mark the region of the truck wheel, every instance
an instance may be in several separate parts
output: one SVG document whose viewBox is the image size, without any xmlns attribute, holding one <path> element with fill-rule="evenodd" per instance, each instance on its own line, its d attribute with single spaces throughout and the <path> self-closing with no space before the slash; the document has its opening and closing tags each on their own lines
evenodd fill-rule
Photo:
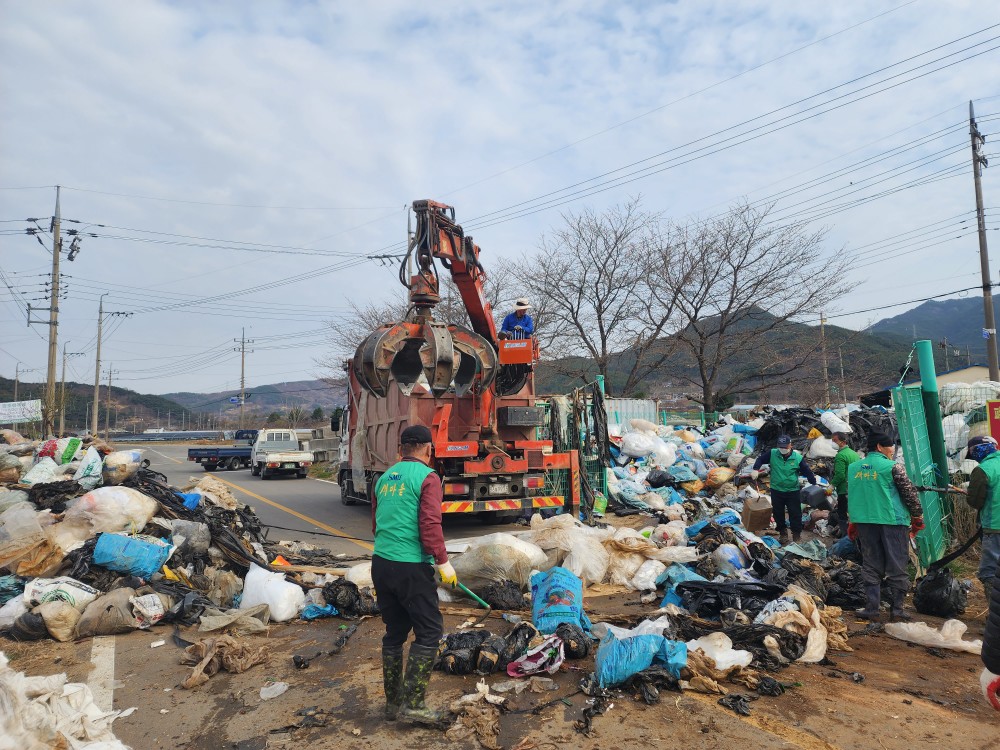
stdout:
<svg viewBox="0 0 1000 750">
<path fill-rule="evenodd" d="M 241 460 L 237 457 L 233 457 L 228 460 L 227 467 L 230 471 L 241 468 Z"/>
<path fill-rule="evenodd" d="M 251 468 L 251 475 L 254 476 L 259 476 L 260 472 L 260 464 L 254 464 Z"/>
<path fill-rule="evenodd" d="M 297 473 L 297 478 L 300 479 L 306 478 L 308 472 L 304 472 L 301 471 Z"/>
<path fill-rule="evenodd" d="M 357 500 L 353 496 L 353 483 L 343 478 L 342 479 L 340 485 L 340 495 L 342 504 L 346 506 L 353 506 L 357 504 Z"/>
<path fill-rule="evenodd" d="M 208 472 L 213 472 L 217 470 L 218 466 L 219 465 L 213 465 L 205 464 L 204 466 L 204 470 Z"/>
</svg>

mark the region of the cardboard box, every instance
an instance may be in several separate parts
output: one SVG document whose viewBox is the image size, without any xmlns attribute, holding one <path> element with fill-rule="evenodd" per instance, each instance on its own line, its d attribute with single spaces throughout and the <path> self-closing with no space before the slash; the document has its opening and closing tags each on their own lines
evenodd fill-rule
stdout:
<svg viewBox="0 0 1000 750">
<path fill-rule="evenodd" d="M 755 499 L 749 499 L 744 502 L 744 506 L 741 518 L 743 526 L 749 531 L 755 533 L 767 529 L 770 525 L 772 513 L 772 507 L 769 498 L 763 496 Z"/>
</svg>

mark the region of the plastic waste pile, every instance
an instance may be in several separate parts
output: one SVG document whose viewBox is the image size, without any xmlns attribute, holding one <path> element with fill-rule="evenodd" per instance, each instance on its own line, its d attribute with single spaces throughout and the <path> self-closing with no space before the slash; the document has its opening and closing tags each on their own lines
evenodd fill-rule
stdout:
<svg viewBox="0 0 1000 750">
<path fill-rule="evenodd" d="M 261 632 L 272 622 L 334 616 L 352 619 L 378 612 L 371 590 L 370 562 L 348 569 L 328 567 L 333 559 L 310 546 L 267 542 L 260 523 L 252 508 L 237 501 L 224 483 L 208 475 L 181 489 L 170 486 L 162 475 L 148 469 L 141 450 L 116 450 L 99 440 L 72 438 L 31 442 L 10 429 L 0 432 L 0 619 L 0 633 L 17 640 L 54 639 L 64 641 L 150 628 L 162 624 L 198 625 L 201 632 L 227 631 L 239 634 Z"/>
</svg>

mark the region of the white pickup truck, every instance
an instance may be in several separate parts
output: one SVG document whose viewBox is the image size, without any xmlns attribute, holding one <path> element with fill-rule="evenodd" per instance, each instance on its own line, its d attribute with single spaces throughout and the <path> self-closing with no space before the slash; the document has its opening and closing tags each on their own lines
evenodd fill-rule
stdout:
<svg viewBox="0 0 1000 750">
<path fill-rule="evenodd" d="M 267 479 L 276 474 L 296 474 L 298 478 L 305 478 L 314 460 L 311 452 L 299 450 L 299 444 L 295 431 L 288 428 L 264 429 L 260 430 L 251 450 L 251 473 L 263 479 Z"/>
</svg>

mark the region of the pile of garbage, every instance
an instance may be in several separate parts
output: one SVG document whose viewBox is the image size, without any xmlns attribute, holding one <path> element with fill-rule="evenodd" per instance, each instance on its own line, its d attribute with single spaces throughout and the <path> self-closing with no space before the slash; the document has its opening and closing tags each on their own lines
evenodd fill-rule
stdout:
<svg viewBox="0 0 1000 750">
<path fill-rule="evenodd" d="M 989 381 L 982 381 L 970 384 L 962 383 L 950 383 L 940 386 L 939 395 L 942 414 L 944 436 L 950 474 L 960 473 L 968 477 L 977 464 L 967 457 L 967 441 L 974 437 L 991 436 L 990 427 L 987 412 L 987 401 L 1000 399 L 1000 383 Z"/>
<path fill-rule="evenodd" d="M 264 631 L 270 623 L 338 615 L 350 619 L 378 613 L 371 590 L 370 561 L 348 568 L 332 567 L 342 562 L 308 545 L 268 541 L 254 510 L 238 501 L 224 482 L 206 475 L 180 489 L 170 486 L 163 475 L 150 470 L 141 450 L 115 450 L 98 439 L 68 438 L 31 442 L 12 430 L 3 430 L 0 453 L 0 633 L 20 641 L 50 638 L 61 641 L 115 634 L 167 624 L 198 625 L 199 632 L 247 634 Z"/>
</svg>

